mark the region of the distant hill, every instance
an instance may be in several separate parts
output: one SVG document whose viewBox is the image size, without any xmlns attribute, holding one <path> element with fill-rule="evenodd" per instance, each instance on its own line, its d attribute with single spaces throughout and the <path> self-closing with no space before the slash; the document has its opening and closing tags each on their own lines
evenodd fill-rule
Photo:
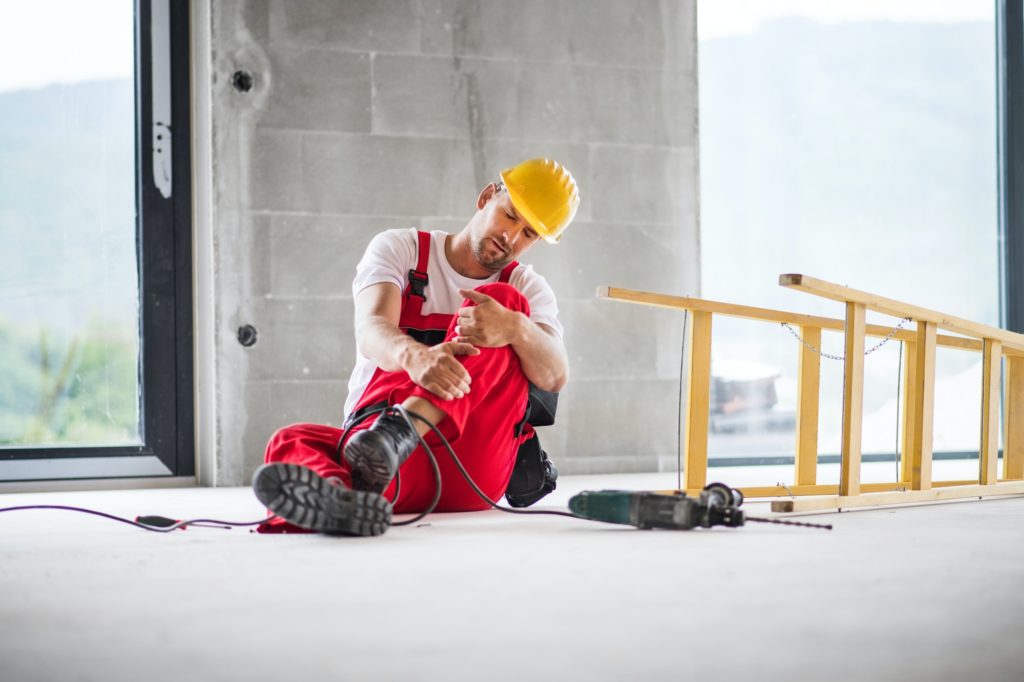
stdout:
<svg viewBox="0 0 1024 682">
<path fill-rule="evenodd" d="M 135 190 L 134 93 L 131 79 L 49 86 L 34 90 L 0 93 L 0 313 L 0 317 L 16 323 L 43 324 L 52 328 L 68 330 L 83 327 L 90 318 L 131 325 L 137 316 L 135 285 Z"/>
<path fill-rule="evenodd" d="M 135 259 L 135 137 L 133 84 L 130 80 L 92 82 L 0 94 L 0 444 L 117 443 L 138 442 L 137 355 L 137 303 Z"/>
</svg>

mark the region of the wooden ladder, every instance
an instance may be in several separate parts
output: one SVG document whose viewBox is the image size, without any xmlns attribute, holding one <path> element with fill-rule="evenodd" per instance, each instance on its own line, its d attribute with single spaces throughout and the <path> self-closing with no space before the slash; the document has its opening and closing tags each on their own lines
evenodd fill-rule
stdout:
<svg viewBox="0 0 1024 682">
<path fill-rule="evenodd" d="M 804 343 L 799 346 L 794 485 L 740 488 L 746 497 L 789 497 L 772 503 L 773 512 L 821 511 L 964 498 L 1024 494 L 1024 335 L 1015 333 L 799 274 L 782 274 L 780 285 L 842 302 L 847 312 L 844 320 L 700 299 L 609 287 L 599 287 L 597 298 L 689 311 L 693 317 L 686 343 L 688 382 L 684 445 L 684 490 L 695 495 L 707 484 L 707 455 L 711 375 L 712 319 L 717 315 L 798 326 Z M 932 444 L 936 347 L 942 346 L 983 353 L 982 412 L 978 480 L 932 481 Z M 904 342 L 902 461 L 900 480 L 886 483 L 862 483 L 860 479 L 865 339 L 869 337 L 892 337 Z M 823 331 L 845 332 L 844 383 L 840 480 L 838 485 L 817 484 L 820 355 L 807 346 L 819 349 Z M 1004 476 L 997 480 L 1000 369 L 1003 356 L 1007 362 L 1005 393 Z M 917 329 L 892 329 L 866 323 L 866 310 L 914 320 Z M 961 336 L 939 334 L 941 329 Z"/>
</svg>

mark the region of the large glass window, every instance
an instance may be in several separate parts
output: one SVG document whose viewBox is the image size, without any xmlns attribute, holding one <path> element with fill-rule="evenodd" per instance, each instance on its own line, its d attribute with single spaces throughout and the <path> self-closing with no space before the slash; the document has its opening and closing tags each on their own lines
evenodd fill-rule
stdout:
<svg viewBox="0 0 1024 682">
<path fill-rule="evenodd" d="M 89 3 L 52 1 L 9 4 L 0 28 L 0 112 L 0 241 L 4 255 L 0 288 L 0 446 L 140 444 L 138 271 L 136 255 L 134 5 L 128 1 Z"/>
<path fill-rule="evenodd" d="M 991 0 L 947 2 L 889 1 L 717 0 L 698 4 L 699 57 L 702 297 L 842 318 L 842 305 L 778 287 L 779 273 L 802 273 L 998 326 L 999 283 L 995 8 Z M 715 320 L 710 457 L 792 456 L 798 338 L 777 324 Z M 940 349 L 936 362 L 935 452 L 979 449 L 980 354 Z M 893 340 L 866 358 L 863 450 L 867 453 L 893 453 L 897 444 L 899 343 Z M 837 453 L 840 446 L 842 363 L 823 359 L 818 452 Z M 842 355 L 842 335 L 826 332 L 822 344 L 825 353 Z M 895 326 L 900 320 L 869 314 L 868 322 Z"/>
<path fill-rule="evenodd" d="M 191 298 L 191 231 L 188 3 L 169 0 L 105 0 L 101 2 L 42 0 L 30 3 L 9 3 L 0 22 L 0 185 L 0 437 L 0 481 L 183 475 L 194 473 Z"/>
</svg>

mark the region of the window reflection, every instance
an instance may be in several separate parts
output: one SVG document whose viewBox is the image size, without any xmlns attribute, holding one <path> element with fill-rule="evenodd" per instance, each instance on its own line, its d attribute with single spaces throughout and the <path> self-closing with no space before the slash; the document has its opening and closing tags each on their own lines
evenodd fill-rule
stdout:
<svg viewBox="0 0 1024 682">
<path fill-rule="evenodd" d="M 778 287 L 779 273 L 799 272 L 998 326 L 995 33 L 993 2 L 738 2 L 733 0 L 699 4 L 702 297 L 842 318 L 842 305 Z M 798 341 L 776 325 L 715 321 L 710 457 L 792 454 Z M 978 451 L 979 421 L 973 401 L 980 392 L 980 354 L 940 350 L 937 362 L 934 450 Z M 899 343 L 892 341 L 865 361 L 864 452 L 893 452 L 897 444 Z M 822 360 L 819 453 L 838 453 L 841 421 L 842 363 Z M 822 344 L 826 352 L 842 355 L 842 335 L 825 331 Z M 900 320 L 869 313 L 869 323 L 894 327 Z"/>
</svg>

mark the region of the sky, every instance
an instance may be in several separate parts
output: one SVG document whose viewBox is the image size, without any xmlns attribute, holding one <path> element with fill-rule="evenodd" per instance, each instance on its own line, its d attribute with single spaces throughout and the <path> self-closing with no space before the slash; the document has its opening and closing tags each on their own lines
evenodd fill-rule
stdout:
<svg viewBox="0 0 1024 682">
<path fill-rule="evenodd" d="M 754 33 L 762 22 L 785 17 L 798 17 L 822 23 L 831 24 L 855 21 L 885 21 L 949 23 L 971 21 L 995 22 L 995 0 L 698 0 L 698 31 L 701 40 Z"/>
<path fill-rule="evenodd" d="M 133 2 L 129 0 L 51 0 L 28 2 L 21 0 L 0 0 L 0 92 L 36 88 L 51 84 L 101 79 L 130 77 L 133 72 Z M 801 17 L 823 23 L 883 20 L 937 22 L 994 21 L 994 0 L 698 0 L 699 37 L 703 40 L 754 32 L 763 21 L 784 17 Z"/>
<path fill-rule="evenodd" d="M 56 83 L 71 83 L 90 80 L 131 77 L 134 70 L 134 3 L 130 0 L 0 0 L 0 87 L 0 92 L 37 88 Z"/>
</svg>

